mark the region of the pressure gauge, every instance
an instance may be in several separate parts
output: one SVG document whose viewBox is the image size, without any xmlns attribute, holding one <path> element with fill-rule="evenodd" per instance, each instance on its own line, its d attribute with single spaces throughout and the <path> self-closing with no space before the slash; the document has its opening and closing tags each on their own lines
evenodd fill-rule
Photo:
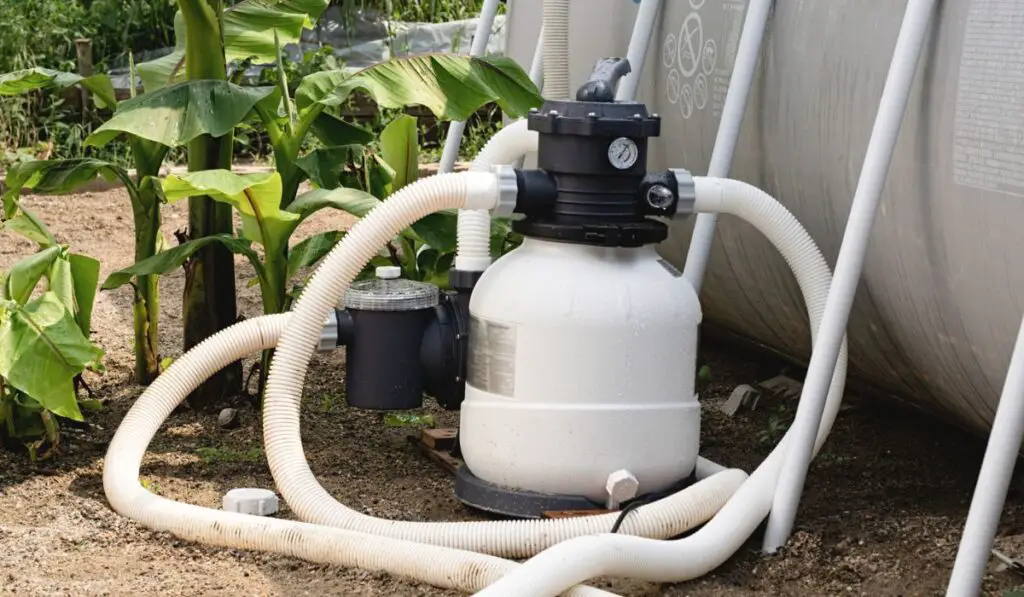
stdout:
<svg viewBox="0 0 1024 597">
<path fill-rule="evenodd" d="M 620 170 L 626 170 L 632 168 L 637 162 L 639 155 L 638 147 L 634 141 L 625 137 L 619 137 L 612 141 L 608 149 L 608 158 L 613 167 Z"/>
</svg>

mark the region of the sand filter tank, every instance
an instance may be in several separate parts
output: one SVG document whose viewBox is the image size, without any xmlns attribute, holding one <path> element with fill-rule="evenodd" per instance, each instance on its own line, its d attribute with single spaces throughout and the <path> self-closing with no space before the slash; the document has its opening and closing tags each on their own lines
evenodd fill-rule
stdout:
<svg viewBox="0 0 1024 597">
<path fill-rule="evenodd" d="M 1016 259 L 1024 250 L 1019 221 L 1024 214 L 1024 38 L 1024 0 L 959 0 L 942 2 L 932 22 L 875 225 L 849 329 L 852 374 L 980 431 L 990 425 L 1024 303 L 1024 272 Z M 837 254 L 907 0 L 832 0 L 825 2 L 775 1 L 730 175 L 760 187 L 779 199 L 804 224 L 830 261 Z M 749 0 L 682 0 L 664 3 L 639 90 L 639 99 L 662 115 L 662 134 L 650 143 L 650 167 L 679 166 L 701 174 L 707 170 Z M 761 237 L 740 221 L 722 221 L 719 225 L 701 295 L 705 320 L 804 360 L 811 353 L 799 294 L 785 264 Z M 571 4 L 569 32 L 572 83 L 583 81 L 593 60 L 627 42 L 638 5 L 630 0 L 597 0 Z M 518 0 L 509 17 L 508 54 L 528 63 L 538 36 L 541 0 Z M 693 222 L 678 222 L 658 251 L 680 269 L 684 265 Z"/>
</svg>

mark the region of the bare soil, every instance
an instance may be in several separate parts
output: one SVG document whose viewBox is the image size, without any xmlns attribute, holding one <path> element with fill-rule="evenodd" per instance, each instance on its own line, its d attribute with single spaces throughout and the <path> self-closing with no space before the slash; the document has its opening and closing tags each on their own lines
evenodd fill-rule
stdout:
<svg viewBox="0 0 1024 597">
<path fill-rule="evenodd" d="M 734 597 L 753 595 L 943 595 L 985 443 L 919 413 L 849 395 L 847 406 L 810 473 L 795 536 L 787 549 L 771 558 L 759 554 L 758 534 L 729 562 L 706 578 L 674 586 L 616 580 L 597 582 L 627 595 Z M 56 461 L 33 464 L 22 453 L 0 452 L 0 593 L 20 595 L 449 595 L 454 594 L 385 574 L 323 566 L 274 555 L 209 548 L 150 531 L 111 512 L 102 490 L 102 460 L 108 440 L 141 389 L 132 383 L 130 291 L 101 292 L 93 319 L 94 336 L 106 350 L 107 373 L 88 378 L 105 409 L 91 416 L 89 429 L 65 432 L 63 453 Z M 346 408 L 343 393 L 343 354 L 329 354 L 312 366 L 303 409 L 305 450 L 320 481 L 336 497 L 355 508 L 380 517 L 413 520 L 457 520 L 477 517 L 453 498 L 451 478 L 405 442 L 412 429 L 385 427 L 380 415 Z M 150 487 L 168 498 L 216 508 L 224 492 L 236 486 L 274 487 L 263 457 L 259 413 L 245 406 L 240 428 L 221 430 L 214 417 L 183 410 L 173 415 L 151 446 L 141 474 Z M 740 383 L 755 384 L 785 371 L 797 378 L 803 373 L 771 358 L 725 345 L 705 344 L 703 354 L 712 374 L 700 389 L 705 404 L 702 449 L 712 459 L 751 471 L 770 449 L 795 407 L 791 400 L 766 395 L 755 408 L 727 418 L 712 407 Z M 103 275 L 131 264 L 131 217 L 123 190 L 58 197 L 29 197 L 25 202 L 48 222 L 60 240 L 103 261 Z M 182 274 L 178 272 L 162 279 L 162 350 L 166 356 L 180 354 Z M 996 546 L 1011 557 L 1024 556 L 1024 484 L 1012 485 Z M 239 259 L 237 273 L 241 314 L 259 315 L 258 289 L 247 286 L 253 270 Z M 992 563 L 985 581 L 985 595 L 1002 595 L 1024 580 Z M 32 246 L 10 235 L 0 236 L 0 268 L 32 250 Z M 338 213 L 324 213 L 303 225 L 304 233 L 348 226 L 350 219 Z M 184 204 L 166 209 L 165 234 L 186 227 Z M 457 426 L 458 415 L 427 406 L 441 426 Z"/>
</svg>

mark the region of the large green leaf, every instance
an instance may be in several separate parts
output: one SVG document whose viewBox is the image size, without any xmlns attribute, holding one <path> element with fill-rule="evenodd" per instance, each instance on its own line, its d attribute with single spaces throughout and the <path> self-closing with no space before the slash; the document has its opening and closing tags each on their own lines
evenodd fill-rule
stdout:
<svg viewBox="0 0 1024 597">
<path fill-rule="evenodd" d="M 389 194 L 388 190 L 390 189 L 396 173 L 383 159 L 379 154 L 373 153 L 365 156 L 363 166 L 365 174 L 364 188 L 374 196 L 380 198 L 386 198 Z"/>
<path fill-rule="evenodd" d="M 326 112 L 318 114 L 312 123 L 310 130 L 325 146 L 330 147 L 357 145 L 368 145 L 375 139 L 372 131 L 365 129 Z"/>
<path fill-rule="evenodd" d="M 104 74 L 98 74 L 85 77 L 75 74 L 38 67 L 0 74 L 0 95 L 18 95 L 31 91 L 52 88 L 61 88 L 78 84 L 92 93 L 98 106 L 113 108 L 117 105 L 116 97 L 112 83 L 108 75 Z"/>
<path fill-rule="evenodd" d="M 541 106 L 543 99 L 526 73 L 512 59 L 504 57 L 474 57 L 463 55 L 419 55 L 410 57 L 392 59 L 352 74 L 340 70 L 315 73 L 304 78 L 296 93 L 296 102 L 301 112 L 319 105 L 341 105 L 355 89 L 362 89 L 384 107 L 399 108 L 411 105 L 424 105 L 440 118 L 463 121 L 481 107 L 491 102 L 497 102 L 504 112 L 511 117 L 523 116 L 530 108 Z"/>
<path fill-rule="evenodd" d="M 288 211 L 299 215 L 300 219 L 304 219 L 313 213 L 324 208 L 331 208 L 341 210 L 360 218 L 364 216 L 381 203 L 377 198 L 361 190 L 348 188 L 339 188 L 335 189 L 315 189 L 300 196 L 288 207 Z"/>
<path fill-rule="evenodd" d="M 89 337 L 91 329 L 91 317 L 98 287 L 100 271 L 100 262 L 88 256 L 79 254 L 70 254 L 68 258 L 74 290 L 74 295 L 76 308 L 74 312 L 75 318 L 84 335 Z"/>
<path fill-rule="evenodd" d="M 82 332 L 71 313 L 54 293 L 49 292 L 23 306 L 12 308 L 7 318 L 0 323 L 0 374 L 9 384 L 37 401 L 45 408 L 58 415 L 79 421 L 84 420 L 77 404 L 73 379 L 88 366 L 99 361 L 103 352 L 91 344 Z"/>
<path fill-rule="evenodd" d="M 15 263 L 10 269 L 3 292 L 3 297 L 20 305 L 26 304 L 30 298 L 33 290 L 41 279 L 48 274 L 55 261 L 60 257 L 62 251 L 60 247 L 54 246 L 28 256 Z"/>
<path fill-rule="evenodd" d="M 381 134 L 380 140 L 382 157 L 391 167 L 395 173 L 390 190 L 392 194 L 405 186 L 416 181 L 419 174 L 419 164 L 417 118 L 402 113 L 385 127 Z"/>
<path fill-rule="evenodd" d="M 313 265 L 333 249 L 336 244 L 343 238 L 345 233 L 341 231 L 329 231 L 312 236 L 297 244 L 290 252 L 288 257 L 287 276 L 289 280 L 302 268 Z"/>
<path fill-rule="evenodd" d="M 242 220 L 244 234 L 253 241 L 261 243 L 269 250 L 283 246 L 291 232 L 300 220 L 297 214 L 280 210 L 282 183 L 280 174 L 275 172 L 238 175 L 228 170 L 208 170 L 189 173 L 181 176 L 171 175 L 164 180 L 163 192 L 169 202 L 196 196 L 208 196 L 217 201 L 228 203 L 237 209 Z"/>
<path fill-rule="evenodd" d="M 325 189 L 332 189 L 342 186 L 346 166 L 351 163 L 358 163 L 363 159 L 364 147 L 360 145 L 347 145 L 315 149 L 297 159 L 296 164 L 316 186 Z"/>
<path fill-rule="evenodd" d="M 242 60 L 252 57 L 256 63 L 271 63 L 276 57 L 275 33 L 283 45 L 298 42 L 303 30 L 312 28 L 329 4 L 329 0 L 245 0 L 227 8 L 223 16 L 225 54 L 227 61 Z M 184 77 L 184 66 L 186 25 L 179 11 L 175 20 L 176 47 L 174 52 L 159 59 L 139 65 L 138 70 L 148 93 Z"/>
<path fill-rule="evenodd" d="M 106 161 L 89 158 L 77 158 L 64 160 L 39 160 L 15 164 L 8 170 L 5 180 L 8 195 L 17 196 L 24 189 L 30 189 L 39 194 L 64 194 L 73 192 L 81 186 L 101 177 L 107 181 L 120 180 L 125 183 L 132 195 L 135 196 L 135 186 L 124 169 Z"/>
<path fill-rule="evenodd" d="M 273 95 L 276 91 L 274 87 L 243 87 L 221 80 L 197 80 L 182 83 L 141 95 L 121 103 L 113 117 L 91 134 L 86 141 L 87 145 L 102 146 L 125 133 L 169 147 L 183 146 L 201 135 L 220 137 L 230 132 L 247 117 L 257 103 Z"/>
<path fill-rule="evenodd" d="M 133 277 L 141 275 L 159 275 L 167 273 L 180 267 L 195 253 L 204 247 L 213 243 L 220 243 L 233 252 L 247 257 L 253 265 L 261 279 L 264 277 L 264 269 L 257 253 L 252 249 L 250 240 L 236 238 L 230 235 L 223 234 L 204 237 L 187 242 L 166 250 L 123 269 L 112 273 L 103 283 L 101 290 L 112 290 L 130 282 Z"/>
<path fill-rule="evenodd" d="M 39 160 L 15 164 L 10 167 L 5 178 L 5 184 L 9 193 L 19 193 L 23 189 L 31 189 L 39 194 L 63 194 L 72 192 L 83 184 L 93 181 L 98 175 L 110 182 L 119 178 L 127 179 L 127 173 L 119 167 L 106 161 L 88 158 L 63 160 Z"/>
<path fill-rule="evenodd" d="M 429 246 L 443 253 L 455 250 L 457 243 L 457 214 L 449 211 L 444 211 L 428 215 L 414 223 L 411 227 L 414 233 Z"/>
<path fill-rule="evenodd" d="M 49 230 L 41 220 L 31 212 L 23 207 L 20 207 L 13 217 L 3 222 L 2 229 L 9 230 L 18 234 L 38 244 L 42 248 L 48 248 L 57 245 L 57 241 Z"/>
</svg>

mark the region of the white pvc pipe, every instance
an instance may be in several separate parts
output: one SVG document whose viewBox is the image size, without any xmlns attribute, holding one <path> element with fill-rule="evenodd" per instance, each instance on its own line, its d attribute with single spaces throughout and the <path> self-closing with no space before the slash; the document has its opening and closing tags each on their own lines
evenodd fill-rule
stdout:
<svg viewBox="0 0 1024 597">
<path fill-rule="evenodd" d="M 544 45 L 544 28 L 542 24 L 529 72 L 529 78 L 543 93 L 543 73 Z"/>
<path fill-rule="evenodd" d="M 676 541 L 662 541 L 608 534 L 579 538 L 561 543 L 529 560 L 521 567 L 479 593 L 477 597 L 553 596 L 584 580 L 601 576 L 625 576 L 656 582 L 680 582 L 699 577 L 717 568 L 736 552 L 756 530 L 770 510 L 773 492 L 794 434 L 792 429 L 714 518 L 694 534 Z M 696 182 L 696 211 L 733 214 L 756 226 L 782 254 L 795 274 L 808 309 L 813 341 L 819 337 L 831 280 L 828 265 L 810 237 L 795 218 L 779 203 L 758 188 L 737 181 L 697 177 Z M 825 441 L 840 407 L 846 378 L 846 348 L 844 339 L 814 446 L 815 453 Z"/>
<path fill-rule="evenodd" d="M 627 51 L 627 59 L 632 70 L 620 82 L 616 94 L 616 101 L 633 101 L 636 97 L 646 59 L 647 51 L 657 23 L 657 18 L 662 5 L 662 0 L 641 0 Z"/>
<path fill-rule="evenodd" d="M 493 26 L 494 20 L 500 5 L 500 0 L 484 0 L 470 50 L 469 56 L 482 56 L 486 52 Z M 452 172 L 457 161 L 462 139 L 466 125 L 466 121 L 452 121 L 449 126 L 439 166 L 439 172 L 444 173 Z"/>
<path fill-rule="evenodd" d="M 457 250 L 454 264 L 454 268 L 461 271 L 484 272 L 491 262 L 490 245 L 490 213 L 486 210 L 464 210 L 459 210 L 457 224 Z M 496 166 L 512 163 L 527 153 L 536 150 L 539 134 L 528 129 L 526 120 L 519 120 L 508 124 L 490 139 L 481 150 L 471 166 L 471 171 L 490 171 Z"/>
<path fill-rule="evenodd" d="M 570 98 L 569 55 L 569 0 L 544 0 L 543 13 L 543 60 L 544 94 L 547 99 L 560 100 Z"/>
<path fill-rule="evenodd" d="M 766 25 L 774 0 L 752 0 L 748 6 L 735 61 L 709 166 L 708 177 L 725 177 L 729 175 L 761 49 Z M 709 259 L 717 222 L 717 213 L 702 213 L 697 216 L 684 267 L 684 275 L 699 295 Z"/>
<path fill-rule="evenodd" d="M 1024 435 L 1024 321 L 1022 321 L 997 410 L 954 566 L 946 593 L 947 597 L 970 597 L 978 594 L 983 578 L 1013 472 Z"/>
<path fill-rule="evenodd" d="M 763 543 L 764 551 L 771 553 L 786 543 L 792 531 L 813 448 L 816 432 L 824 408 L 825 396 L 846 330 L 847 324 L 861 274 L 877 209 L 887 176 L 925 40 L 929 32 L 936 0 L 909 0 L 896 45 L 837 261 L 835 279 L 830 292 L 819 339 L 814 344 L 799 404 L 792 427 L 794 437 L 776 492 Z"/>
</svg>

